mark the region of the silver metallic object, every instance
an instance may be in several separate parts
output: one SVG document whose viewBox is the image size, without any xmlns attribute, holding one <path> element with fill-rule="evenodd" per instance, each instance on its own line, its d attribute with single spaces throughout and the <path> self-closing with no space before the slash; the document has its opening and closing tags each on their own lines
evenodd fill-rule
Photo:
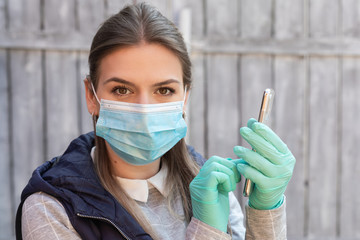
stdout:
<svg viewBox="0 0 360 240">
<path fill-rule="evenodd" d="M 259 122 L 267 124 L 269 119 L 270 114 L 272 107 L 275 91 L 272 89 L 268 89 L 270 88 L 264 90 L 262 101 L 258 119 L 258 123 Z M 243 193 L 243 194 L 245 197 L 249 197 L 251 193 L 254 186 L 254 183 L 250 181 L 252 180 L 246 179 L 245 182 Z"/>
</svg>

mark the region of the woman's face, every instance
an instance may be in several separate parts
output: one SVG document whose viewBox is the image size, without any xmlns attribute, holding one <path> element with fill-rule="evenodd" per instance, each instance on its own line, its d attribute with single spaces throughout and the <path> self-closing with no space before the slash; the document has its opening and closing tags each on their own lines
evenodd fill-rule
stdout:
<svg viewBox="0 0 360 240">
<path fill-rule="evenodd" d="M 139 45 L 117 49 L 103 58 L 100 63 L 99 70 L 99 77 L 96 92 L 99 100 L 104 99 L 109 100 L 143 104 L 150 104 L 180 101 L 184 99 L 184 89 L 182 73 L 182 67 L 178 57 L 165 47 L 159 44 L 143 44 Z M 93 97 L 92 102 L 88 103 L 89 113 L 99 114 L 99 106 Z"/>
</svg>

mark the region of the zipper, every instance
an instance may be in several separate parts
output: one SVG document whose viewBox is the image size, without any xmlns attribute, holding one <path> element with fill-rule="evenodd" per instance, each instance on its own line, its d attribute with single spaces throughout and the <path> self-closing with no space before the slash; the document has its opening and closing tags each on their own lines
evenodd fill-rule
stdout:
<svg viewBox="0 0 360 240">
<path fill-rule="evenodd" d="M 80 217 L 93 219 L 102 220 L 109 223 L 115 227 L 119 232 L 122 236 L 128 240 L 131 240 L 131 238 L 130 238 L 118 227 L 117 226 L 115 223 L 110 220 L 106 218 L 93 216 L 81 214 L 79 213 L 75 214 Z"/>
<path fill-rule="evenodd" d="M 123 102 L 121 103 L 113 101 L 106 100 L 102 100 L 101 105 L 103 108 L 111 110 L 119 110 L 131 112 L 144 113 L 162 112 L 171 111 L 182 111 L 182 102 L 173 102 L 157 104 L 150 104 L 146 105 L 142 104 L 127 103 Z"/>
</svg>

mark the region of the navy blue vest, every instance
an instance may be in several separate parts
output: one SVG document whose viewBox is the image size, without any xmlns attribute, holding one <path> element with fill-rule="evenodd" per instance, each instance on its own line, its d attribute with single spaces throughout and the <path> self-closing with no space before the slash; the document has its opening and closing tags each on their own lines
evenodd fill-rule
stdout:
<svg viewBox="0 0 360 240">
<path fill-rule="evenodd" d="M 22 239 L 21 230 L 21 224 L 22 206 L 26 198 L 32 194 L 41 191 L 55 197 L 61 202 L 65 209 L 71 223 L 75 229 L 83 239 L 93 240 L 98 239 L 151 239 L 150 235 L 147 234 L 137 222 L 118 202 L 113 196 L 102 187 L 95 171 L 92 159 L 90 155 L 91 150 L 94 145 L 94 134 L 91 132 L 73 140 L 63 155 L 46 162 L 35 170 L 28 184 L 23 191 L 21 197 L 21 202 L 18 208 L 16 219 L 16 233 L 17 239 Z M 190 153 L 199 165 L 203 165 L 205 159 L 199 154 L 195 152 L 193 148 L 189 146 L 188 149 Z"/>
</svg>

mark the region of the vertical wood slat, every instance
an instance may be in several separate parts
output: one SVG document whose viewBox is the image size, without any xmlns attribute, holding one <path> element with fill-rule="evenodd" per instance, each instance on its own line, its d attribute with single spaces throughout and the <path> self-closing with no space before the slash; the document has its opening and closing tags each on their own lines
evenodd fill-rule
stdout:
<svg viewBox="0 0 360 240">
<path fill-rule="evenodd" d="M 337 233 L 337 213 L 338 209 L 337 200 L 337 186 L 339 179 L 337 168 L 337 146 L 338 142 L 337 133 L 337 94 L 336 90 L 339 73 L 337 59 L 332 57 L 322 58 L 310 57 L 309 82 L 309 148 L 308 171 L 309 181 L 308 194 L 309 192 L 308 201 L 309 207 L 307 228 L 309 237 L 313 236 L 330 237 L 336 237 Z M 309 1 L 309 36 L 312 38 L 333 38 L 337 36 L 339 32 L 339 26 L 338 21 L 339 17 L 338 6 L 339 1 L 335 0 L 321 0 L 319 1 Z"/>
<path fill-rule="evenodd" d="M 204 1 L 182 0 L 184 1 L 173 1 L 174 16 L 175 24 L 177 24 L 179 20 L 179 15 L 182 10 L 186 9 L 190 9 L 191 11 L 191 37 L 194 38 L 199 38 L 203 36 L 204 34 L 205 23 L 204 20 Z"/>
<path fill-rule="evenodd" d="M 47 147 L 47 160 L 48 160 L 63 153 L 71 140 L 79 135 L 78 101 L 77 82 L 75 81 L 81 81 L 77 79 L 76 58 L 76 52 L 67 52 L 47 51 L 45 56 L 46 102 L 46 111 Z"/>
<path fill-rule="evenodd" d="M 6 0 L 0 0 L 0 30 L 3 30 L 7 28 L 7 20 L 8 22 L 7 15 L 7 9 Z"/>
<path fill-rule="evenodd" d="M 207 19 L 206 26 L 206 32 L 208 36 L 222 36 L 226 37 L 229 36 L 233 37 L 239 35 L 237 30 L 238 26 L 238 15 L 237 11 L 238 7 L 238 1 L 224 0 L 208 0 L 206 7 L 206 21 Z"/>
<path fill-rule="evenodd" d="M 238 60 L 237 56 L 231 55 L 209 55 L 207 58 L 207 100 L 208 109 L 206 118 L 208 123 L 206 131 L 207 133 L 208 152 L 207 153 L 208 157 L 213 155 L 217 155 L 225 158 L 229 157 L 234 158 L 233 148 L 237 143 L 239 133 L 238 132 L 238 118 L 237 87 L 233 84 L 237 82 L 238 71 L 237 70 Z M 218 68 L 219 64 L 223 67 Z"/>
<path fill-rule="evenodd" d="M 304 115 L 305 69 L 305 63 L 303 58 L 287 57 L 280 56 L 275 58 L 274 68 L 275 90 L 275 101 L 273 109 L 276 122 L 276 126 L 274 130 L 287 145 L 297 160 L 293 175 L 285 193 L 286 197 L 288 230 L 288 237 L 304 236 L 304 196 L 305 192 L 304 185 L 304 159 L 303 150 L 304 142 L 303 137 L 304 127 Z"/>
<path fill-rule="evenodd" d="M 358 149 L 360 145 L 360 136 L 357 130 L 357 125 L 360 118 L 360 104 L 359 100 L 360 84 L 359 80 L 360 74 L 360 59 L 348 58 L 343 58 L 343 68 L 342 107 L 342 115 L 341 138 L 342 140 L 341 151 L 341 190 L 340 194 L 341 198 L 341 209 L 339 218 L 340 228 L 340 236 L 344 238 L 352 238 L 360 239 L 360 233 L 359 224 L 360 220 L 360 195 L 358 182 L 360 182 L 360 169 Z"/>
<path fill-rule="evenodd" d="M 310 106 L 309 153 L 309 202 L 310 206 L 309 213 L 309 236 L 336 237 L 336 196 L 337 192 L 336 186 L 338 174 L 337 167 L 337 120 L 336 116 L 337 112 L 337 94 L 336 90 L 338 71 L 338 66 L 336 58 L 316 58 L 314 57 L 310 59 Z"/>
<path fill-rule="evenodd" d="M 74 0 L 60 0 L 62 1 L 54 0 L 45 0 L 44 3 L 44 27 L 45 31 L 50 32 L 62 33 L 71 31 L 76 29 L 75 2 Z"/>
<path fill-rule="evenodd" d="M 21 192 L 27 183 L 34 169 L 44 161 L 44 147 L 43 136 L 44 132 L 43 111 L 43 96 L 41 51 L 32 51 L 12 50 L 10 53 L 11 88 L 12 116 L 12 143 L 13 165 L 14 171 L 12 177 L 14 178 L 15 206 L 19 204 Z"/>
<path fill-rule="evenodd" d="M 294 0 L 290 1 L 286 0 L 276 0 L 274 8 L 275 10 L 273 22 L 274 28 L 274 37 L 278 39 L 294 39 L 302 37 L 304 28 L 303 23 L 304 10 L 303 6 L 304 6 L 303 0 Z"/>
<path fill-rule="evenodd" d="M 237 142 L 238 136 L 238 119 L 237 88 L 232 85 L 237 83 L 238 73 L 237 67 L 238 65 L 238 57 L 235 55 L 227 55 L 215 54 L 206 56 L 206 102 L 207 108 L 206 115 L 207 127 L 206 125 L 207 157 L 218 155 L 222 157 L 234 157 L 232 150 Z M 237 36 L 237 21 L 233 21 L 237 18 L 237 2 L 225 0 L 217 1 L 208 0 L 206 7 L 206 15 L 207 23 L 205 32 L 209 36 L 215 36 L 219 34 L 225 36 Z M 220 65 L 224 67 L 219 68 Z"/>
<path fill-rule="evenodd" d="M 187 121 L 189 124 L 188 134 L 189 136 L 189 142 L 196 150 L 196 151 L 205 156 L 206 151 L 205 132 L 206 131 L 205 120 L 205 84 L 206 78 L 205 80 L 204 55 L 192 55 L 193 73 L 193 84 L 192 88 L 190 92 L 189 101 L 187 112 L 189 112 Z"/>
<path fill-rule="evenodd" d="M 12 221 L 14 216 L 14 211 L 12 203 L 12 199 L 13 189 L 11 189 L 11 175 L 10 168 L 11 170 L 10 147 L 10 128 L 9 115 L 10 107 L 9 96 L 9 92 L 7 68 L 7 50 L 0 50 L 0 112 L 2 113 L 0 116 L 0 150 L 1 154 L 0 167 L 0 181 L 1 185 L 0 192 L 0 214 L 2 217 L 2 221 L 0 221 L 0 230 L 3 238 L 10 238 L 13 233 L 12 229 L 13 223 Z"/>
<path fill-rule="evenodd" d="M 341 3 L 342 14 L 341 15 L 341 23 L 342 23 L 340 27 L 342 32 L 342 35 L 348 37 L 353 37 L 358 38 L 360 35 L 360 31 L 359 27 L 360 23 L 360 2 L 357 0 L 346 0 L 340 1 Z"/>
<path fill-rule="evenodd" d="M 240 26 L 241 36 L 245 38 L 266 38 L 271 36 L 272 28 L 271 30 L 272 16 L 272 10 L 271 1 L 253 0 L 242 0 L 241 11 L 240 15 L 241 17 Z"/>
<path fill-rule="evenodd" d="M 7 1 L 8 7 L 9 24 L 9 28 L 13 31 L 21 31 L 26 32 L 39 31 L 41 23 L 40 12 L 40 0 L 14 0 L 12 1 Z"/>
<path fill-rule="evenodd" d="M 71 52 L 45 51 L 44 56 L 44 63 L 46 95 L 45 99 L 46 103 L 46 140 L 47 144 L 46 155 L 47 160 L 48 160 L 63 153 L 71 140 L 79 135 L 79 130 L 78 106 L 77 89 L 77 60 L 75 52 Z M 72 32 L 77 29 L 76 22 L 76 5 L 74 0 L 67 0 L 61 1 L 51 0 L 49 1 L 44 1 L 44 30 L 52 32 Z"/>
<path fill-rule="evenodd" d="M 310 15 L 309 17 L 310 23 L 310 35 L 312 38 L 331 37 L 336 35 L 338 30 L 338 0 L 319 0 L 317 1 L 310 1 L 310 7 L 309 11 Z"/>
<path fill-rule="evenodd" d="M 77 17 L 76 22 L 78 22 L 78 27 L 80 32 L 89 34 L 89 36 L 93 36 L 100 25 L 103 22 L 105 14 L 105 10 L 104 1 L 102 0 L 77 0 Z"/>
<path fill-rule="evenodd" d="M 253 118 L 257 119 L 259 114 L 259 110 L 261 105 L 262 95 L 266 88 L 273 88 L 272 81 L 272 60 L 270 56 L 262 55 L 264 56 L 252 55 L 242 55 L 240 63 L 241 73 L 240 77 L 241 81 L 240 91 L 241 119 L 241 126 L 246 126 L 249 118 Z M 273 118 L 274 114 L 271 112 L 271 122 L 273 122 Z M 249 145 L 246 146 L 250 147 Z"/>
</svg>

